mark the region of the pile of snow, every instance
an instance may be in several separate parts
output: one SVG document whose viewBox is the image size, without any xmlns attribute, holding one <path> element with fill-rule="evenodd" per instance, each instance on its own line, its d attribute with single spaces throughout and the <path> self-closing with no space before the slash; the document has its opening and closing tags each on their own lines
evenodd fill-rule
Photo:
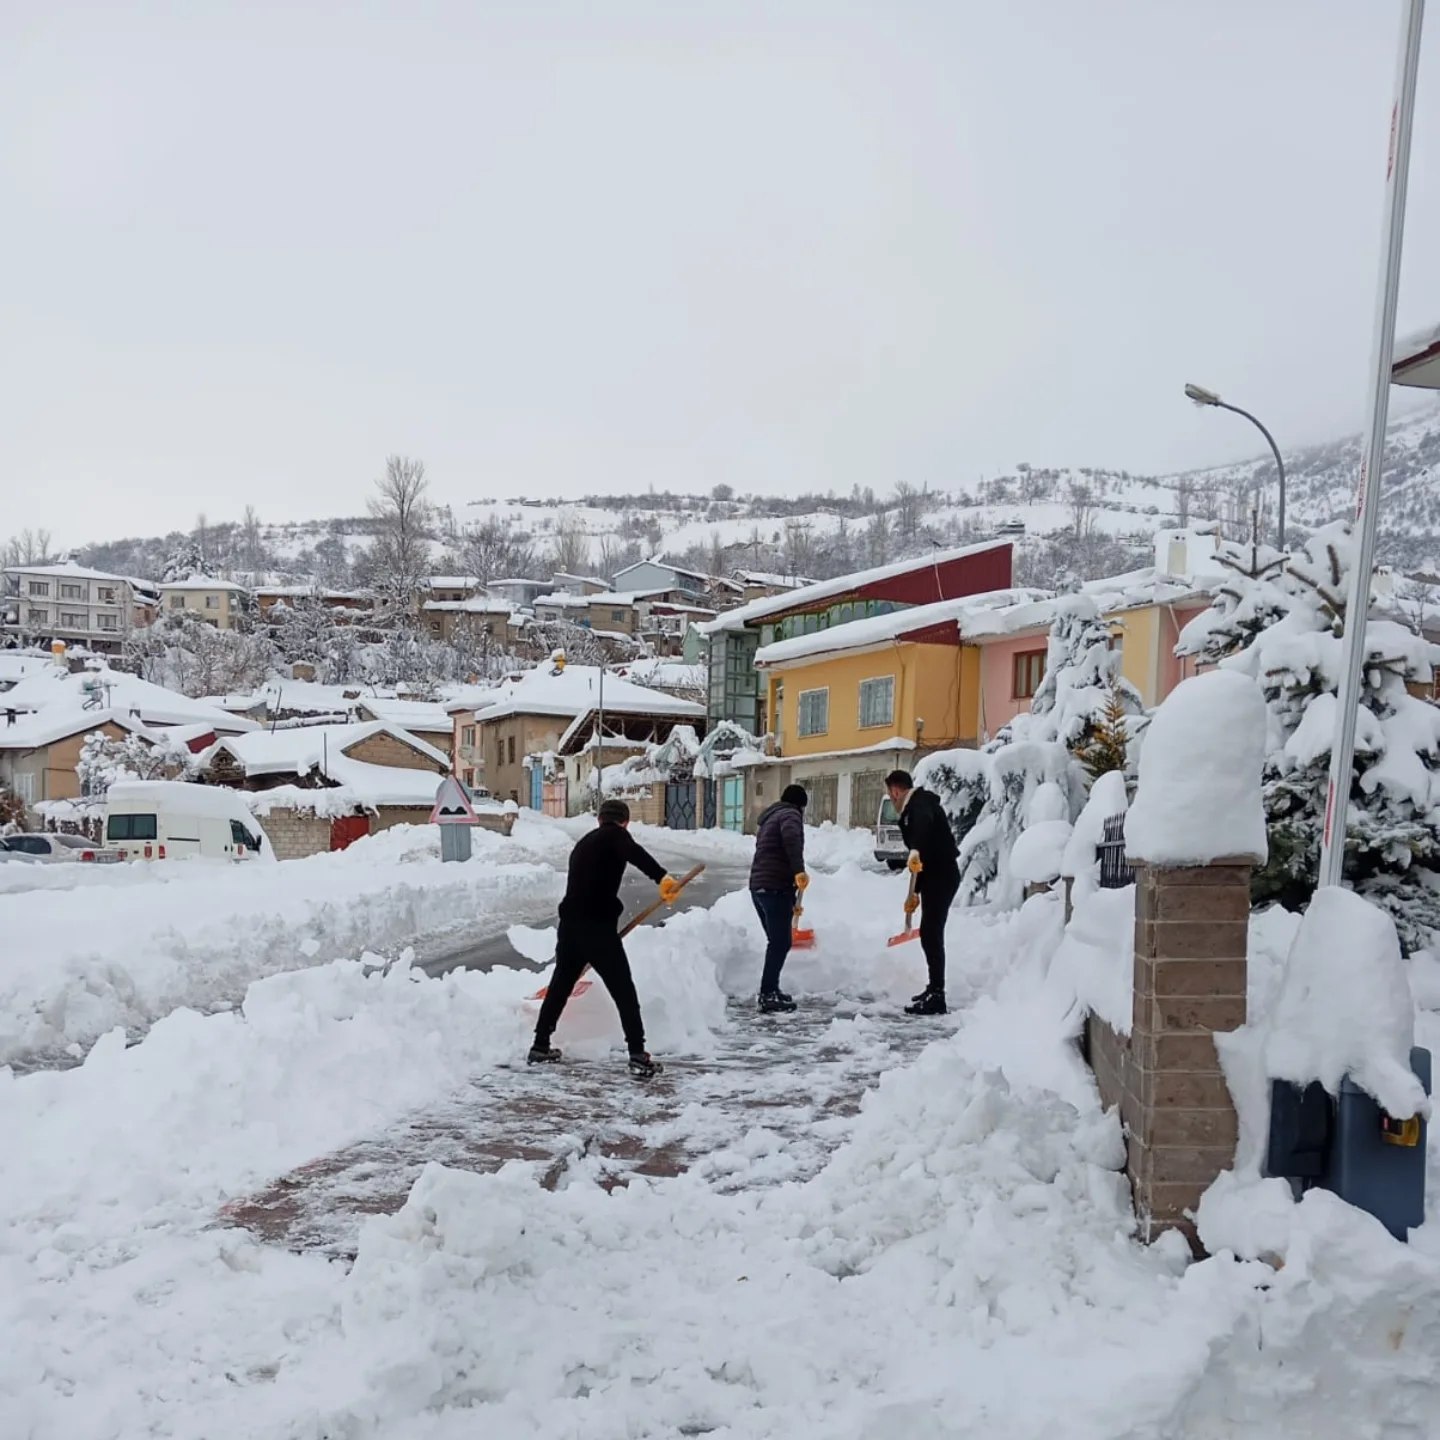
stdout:
<svg viewBox="0 0 1440 1440">
<path fill-rule="evenodd" d="M 1336 1095 L 1346 1075 L 1398 1119 L 1429 1111 L 1428 1101 L 1408 1062 L 1415 1035 L 1415 1008 L 1393 920 L 1381 910 L 1339 886 L 1318 889 L 1296 933 L 1269 1025 L 1264 1054 L 1268 1076 L 1304 1085 L 1317 1080 Z"/>
<path fill-rule="evenodd" d="M 552 864 L 568 850 L 568 837 L 556 828 L 532 823 L 519 825 L 514 840 L 476 829 L 474 858 L 467 864 L 442 864 L 433 827 L 398 827 L 339 852 L 273 866 L 202 860 L 117 866 L 9 866 L 0 871 L 0 933 L 5 936 L 5 963 L 0 968 L 0 1065 L 86 1045 L 117 1024 L 140 1029 L 181 1005 L 205 1008 L 239 999 L 249 982 L 264 975 L 401 944 L 432 929 L 520 908 L 546 910 L 557 901 L 564 881 Z M 61 919 L 56 912 L 56 890 L 68 891 Z"/>
<path fill-rule="evenodd" d="M 1184 680 L 1158 709 L 1150 725 L 1140 759 L 1138 791 L 1126 823 L 1127 854 L 1154 865 L 1193 866 L 1224 858 L 1264 859 L 1268 850 L 1261 794 L 1261 773 L 1265 754 L 1266 714 L 1263 696 L 1251 678 L 1229 671 L 1214 671 Z"/>
<path fill-rule="evenodd" d="M 1082 812 L 1075 822 L 1061 864 L 1061 875 L 1072 880 L 1072 896 L 1076 901 L 1099 887 L 1099 850 L 1107 820 L 1126 815 L 1128 807 L 1127 785 L 1123 773 L 1110 770 L 1095 780 Z"/>
</svg>

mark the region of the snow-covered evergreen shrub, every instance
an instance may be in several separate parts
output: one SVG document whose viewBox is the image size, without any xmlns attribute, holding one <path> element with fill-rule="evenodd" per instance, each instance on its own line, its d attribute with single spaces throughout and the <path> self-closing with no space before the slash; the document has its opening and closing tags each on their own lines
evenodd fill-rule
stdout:
<svg viewBox="0 0 1440 1440">
<path fill-rule="evenodd" d="M 1258 680 L 1270 714 L 1263 793 L 1270 858 L 1254 880 L 1253 899 L 1303 909 L 1314 892 L 1323 827 L 1341 662 L 1342 639 L 1354 542 L 1347 523 L 1337 522 L 1318 531 L 1292 557 L 1279 579 L 1237 574 L 1234 593 L 1191 622 L 1182 634 L 1177 653 L 1212 656 Z M 1346 835 L 1345 877 L 1350 886 L 1392 915 L 1407 952 L 1430 943 L 1440 918 L 1440 709 L 1408 692 L 1407 683 L 1431 681 L 1434 648 L 1398 622 L 1371 618 L 1368 623 Z M 1271 617 L 1247 639 L 1239 631 L 1233 652 L 1225 657 L 1218 638 L 1237 616 Z"/>
</svg>

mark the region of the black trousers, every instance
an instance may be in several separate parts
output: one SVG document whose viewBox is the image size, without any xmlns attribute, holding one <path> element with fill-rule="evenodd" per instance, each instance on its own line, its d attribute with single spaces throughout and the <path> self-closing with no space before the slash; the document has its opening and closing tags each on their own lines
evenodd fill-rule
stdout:
<svg viewBox="0 0 1440 1440">
<path fill-rule="evenodd" d="M 638 998 L 623 945 L 612 920 L 592 923 L 562 920 L 558 928 L 555 969 L 540 1011 L 535 1034 L 536 1044 L 543 1046 L 548 1044 L 563 1011 L 587 964 L 604 984 L 619 1014 L 627 1047 L 633 1053 L 645 1052 L 645 1036 Z"/>
<path fill-rule="evenodd" d="M 929 989 L 944 992 L 946 982 L 945 927 L 949 911 L 958 890 L 960 877 L 958 869 L 952 871 L 935 873 L 928 870 L 922 873 L 919 891 L 921 903 L 919 932 L 921 946 L 927 962 Z"/>
</svg>

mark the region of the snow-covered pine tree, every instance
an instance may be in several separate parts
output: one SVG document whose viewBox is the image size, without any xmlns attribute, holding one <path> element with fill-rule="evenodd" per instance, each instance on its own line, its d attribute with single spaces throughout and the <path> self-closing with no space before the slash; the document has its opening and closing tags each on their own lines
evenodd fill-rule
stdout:
<svg viewBox="0 0 1440 1440">
<path fill-rule="evenodd" d="M 1241 593 L 1220 619 L 1258 611 L 1279 596 L 1285 612 L 1222 663 L 1253 676 L 1262 687 L 1269 711 L 1268 749 L 1263 782 L 1270 856 L 1253 881 L 1253 898 L 1302 909 L 1314 892 L 1324 818 L 1353 541 L 1345 521 L 1321 528 L 1294 554 L 1279 581 L 1246 577 L 1271 592 L 1258 596 Z M 1440 916 L 1440 709 L 1408 693 L 1407 683 L 1430 680 L 1432 646 L 1394 620 L 1369 619 L 1347 827 L 1345 873 L 1347 884 L 1392 915 L 1407 951 L 1431 944 Z M 1215 635 L 1217 627 L 1200 625 L 1201 616 L 1182 635 L 1182 645 Z"/>
<path fill-rule="evenodd" d="M 132 733 L 117 740 L 97 730 L 85 738 L 76 767 L 82 796 L 92 800 L 103 799 L 112 784 L 119 780 L 192 779 L 199 773 L 196 758 L 183 744 L 166 737 L 162 729 L 151 740 Z"/>
<path fill-rule="evenodd" d="M 1124 694 L 1114 685 L 1099 720 L 1094 723 L 1089 739 L 1076 748 L 1075 754 L 1092 782 L 1103 774 L 1113 771 L 1125 772 L 1129 767 L 1129 747 L 1131 735 L 1130 717 Z"/>
<path fill-rule="evenodd" d="M 176 583 L 205 572 L 205 559 L 201 548 L 191 536 L 178 537 L 166 559 L 162 574 L 162 583 Z"/>
<path fill-rule="evenodd" d="M 1176 653 L 1210 665 L 1248 646 L 1260 632 L 1280 619 L 1288 610 L 1283 585 L 1286 555 L 1257 541 L 1242 544 L 1225 540 L 1218 546 L 1214 558 L 1227 572 L 1209 608 L 1187 623 L 1176 646 Z"/>
</svg>

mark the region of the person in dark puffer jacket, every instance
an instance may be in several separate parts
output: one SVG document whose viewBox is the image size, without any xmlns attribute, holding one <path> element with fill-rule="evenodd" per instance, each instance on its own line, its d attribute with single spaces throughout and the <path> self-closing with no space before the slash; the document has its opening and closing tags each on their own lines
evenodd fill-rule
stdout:
<svg viewBox="0 0 1440 1440">
<path fill-rule="evenodd" d="M 777 802 L 760 815 L 748 887 L 767 940 L 758 1005 L 763 1014 L 797 1009 L 794 1000 L 779 989 L 780 974 L 791 947 L 793 914 L 799 892 L 809 884 L 804 865 L 804 811 L 809 795 L 800 785 L 788 785 Z"/>
</svg>

